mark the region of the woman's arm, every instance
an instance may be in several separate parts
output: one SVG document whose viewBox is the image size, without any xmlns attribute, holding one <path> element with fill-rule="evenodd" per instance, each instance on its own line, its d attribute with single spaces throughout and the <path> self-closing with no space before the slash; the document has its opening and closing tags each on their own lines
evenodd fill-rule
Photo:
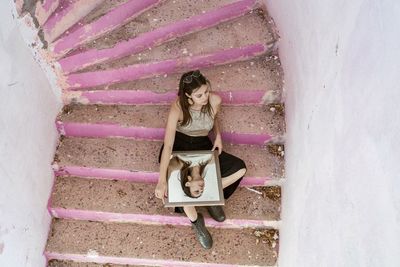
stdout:
<svg viewBox="0 0 400 267">
<path fill-rule="evenodd" d="M 176 101 L 174 101 L 171 106 L 171 108 L 168 116 L 165 134 L 164 141 L 164 146 L 161 157 L 160 163 L 159 180 L 155 192 L 156 197 L 162 199 L 163 203 L 165 202 L 165 197 L 167 197 L 167 170 L 169 162 L 173 147 L 175 135 L 176 128 L 179 118 L 180 110 L 178 106 Z"/>
<path fill-rule="evenodd" d="M 214 145 L 212 149 L 213 150 L 218 149 L 219 154 L 221 154 L 222 150 L 222 141 L 219 124 L 218 120 L 218 116 L 222 101 L 220 97 L 216 95 L 212 94 L 210 99 L 214 112 L 214 122 L 213 131 L 215 136 Z"/>
<path fill-rule="evenodd" d="M 182 163 L 179 161 L 178 157 L 174 156 L 174 157 L 170 159 L 169 164 L 167 170 L 167 179 L 169 178 L 172 172 L 181 168 L 182 167 Z"/>
</svg>

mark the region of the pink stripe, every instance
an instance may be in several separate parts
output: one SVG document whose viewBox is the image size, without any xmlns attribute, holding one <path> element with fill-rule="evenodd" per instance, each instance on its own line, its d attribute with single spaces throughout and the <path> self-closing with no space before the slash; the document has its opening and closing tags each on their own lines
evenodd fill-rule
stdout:
<svg viewBox="0 0 400 267">
<path fill-rule="evenodd" d="M 194 16 L 189 19 L 179 21 L 175 23 L 167 25 L 150 32 L 144 33 L 138 37 L 125 42 L 122 42 L 109 49 L 92 49 L 85 52 L 61 59 L 59 62 L 64 72 L 68 73 L 106 60 L 115 59 L 132 54 L 138 53 L 146 49 L 181 36 L 216 25 L 222 22 L 242 15 L 246 12 L 250 11 L 255 2 L 254 0 L 245 0 L 230 4 L 220 8 L 200 15 Z"/>
<path fill-rule="evenodd" d="M 144 90 L 99 90 L 97 91 L 80 91 L 80 95 L 77 100 L 82 103 L 101 104 L 162 104 L 169 103 L 178 96 L 176 91 L 171 91 L 164 93 L 160 93 Z M 214 92 L 221 97 L 224 104 L 262 104 L 262 98 L 265 94 L 265 90 L 229 90 L 227 91 L 222 91 Z"/>
<path fill-rule="evenodd" d="M 66 136 L 85 137 L 130 137 L 139 139 L 154 140 L 161 140 L 164 138 L 164 134 L 165 130 L 162 128 L 133 127 L 124 127 L 117 124 L 108 124 L 104 123 L 98 124 L 90 124 L 80 123 L 64 122 L 58 121 L 57 125 L 60 127 Z"/>
<path fill-rule="evenodd" d="M 204 55 L 199 55 L 195 56 L 149 63 L 132 65 L 124 68 L 101 71 L 90 72 L 71 74 L 67 77 L 67 84 L 73 88 L 79 88 L 99 86 L 99 85 L 130 81 L 140 79 L 151 77 L 157 75 L 167 74 L 184 70 L 201 68 L 228 63 L 239 60 L 245 60 L 266 52 L 268 48 L 261 44 L 254 44 L 245 47 L 222 50 L 215 53 Z"/>
<path fill-rule="evenodd" d="M 262 99 L 264 95 L 266 92 L 266 90 L 235 90 L 232 90 L 228 91 L 224 91 L 214 92 L 217 94 L 222 97 L 222 102 L 226 104 L 260 104 L 262 103 Z"/>
<path fill-rule="evenodd" d="M 59 5 L 57 9 L 55 11 L 46 22 L 43 26 L 44 31 L 49 32 L 53 29 L 58 22 L 67 14 L 73 10 L 75 2 L 79 1 L 77 0 L 71 0 L 67 1 L 62 1 Z"/>
<path fill-rule="evenodd" d="M 58 54 L 67 52 L 67 51 L 72 49 L 87 41 L 92 40 L 107 32 L 111 31 L 119 26 L 124 24 L 128 21 L 133 19 L 145 11 L 159 3 L 162 0 L 149 0 L 143 1 L 131 0 L 115 8 L 97 20 L 92 23 L 85 25 L 80 26 L 72 33 L 65 37 L 60 39 L 55 43 L 54 48 L 54 52 Z"/>
<path fill-rule="evenodd" d="M 170 216 L 158 215 L 117 213 L 97 211 L 72 209 L 68 208 L 52 207 L 50 210 L 52 215 L 57 218 L 69 219 L 86 220 L 105 222 L 120 222 L 145 223 L 166 224 L 184 226 L 191 226 L 190 222 L 186 216 Z M 268 225 L 267 221 L 261 220 L 230 219 L 227 219 L 223 222 L 218 222 L 210 218 L 205 218 L 206 225 L 211 227 L 220 228 L 236 228 L 234 229 L 242 228 L 255 227 L 260 228 L 269 226 Z"/>
<path fill-rule="evenodd" d="M 44 0 L 42 4 L 40 1 L 37 4 L 35 12 L 35 15 L 40 25 L 43 25 L 52 14 L 57 8 L 59 5 L 59 0 Z"/>
<path fill-rule="evenodd" d="M 157 93 L 145 90 L 102 90 L 100 91 L 82 91 L 81 96 L 82 102 L 96 103 L 103 104 L 132 104 L 169 103 L 173 101 L 177 96 L 177 92 L 172 91 L 165 93 Z"/>
<path fill-rule="evenodd" d="M 158 172 L 154 172 L 132 171 L 116 169 L 96 168 L 92 167 L 70 166 L 63 166 L 54 170 L 56 176 L 63 176 L 67 175 L 74 176 L 78 176 L 84 178 L 108 179 L 111 180 L 121 180 L 133 182 L 150 183 L 157 183 L 159 176 Z M 268 185 L 268 182 L 274 180 L 273 178 L 269 177 L 244 177 L 240 184 L 242 186 L 259 186 Z"/>
<path fill-rule="evenodd" d="M 80 137 L 123 137 L 148 140 L 163 140 L 165 132 L 164 128 L 133 127 L 128 127 L 110 123 L 91 123 L 93 124 L 83 123 L 67 122 L 57 121 L 56 124 L 60 134 L 67 136 Z M 222 132 L 222 137 L 225 142 L 233 144 L 263 145 L 270 140 L 271 140 L 272 136 L 268 134 L 237 133 L 234 132 Z"/>
<path fill-rule="evenodd" d="M 258 145 L 263 145 L 267 142 L 271 140 L 272 136 L 268 134 L 256 134 L 242 133 L 226 132 L 222 132 L 222 137 L 223 141 L 224 141 L 231 144 L 237 144 Z"/>
<path fill-rule="evenodd" d="M 104 264 L 108 263 L 115 264 L 142 265 L 156 266 L 173 267 L 185 267 L 189 266 L 194 267 L 239 267 L 239 265 L 223 264 L 210 263 L 196 262 L 183 261 L 167 260 L 149 259 L 129 258 L 123 257 L 101 256 L 101 255 L 94 257 L 86 255 L 79 254 L 63 253 L 52 252 L 46 251 L 45 254 L 47 259 L 50 260 L 54 259 L 59 260 L 69 260 L 79 262 L 87 262 Z"/>
<path fill-rule="evenodd" d="M 133 182 L 153 183 L 157 183 L 159 175 L 158 172 L 151 172 L 133 171 L 113 169 L 107 169 L 86 167 L 74 166 L 66 166 L 54 171 L 56 176 L 67 175 L 83 177 L 94 177 L 98 179 L 102 179 L 123 180 Z"/>
<path fill-rule="evenodd" d="M 50 11 L 51 8 L 55 6 L 58 6 L 59 0 L 44 0 L 43 3 L 42 5 L 41 3 L 42 8 L 46 11 Z M 37 3 L 40 4 L 40 2 Z"/>
</svg>

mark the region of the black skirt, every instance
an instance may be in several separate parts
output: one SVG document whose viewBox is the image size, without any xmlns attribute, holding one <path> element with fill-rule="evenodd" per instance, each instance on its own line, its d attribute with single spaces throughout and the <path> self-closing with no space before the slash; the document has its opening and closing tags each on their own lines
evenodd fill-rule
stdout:
<svg viewBox="0 0 400 267">
<path fill-rule="evenodd" d="M 173 151 L 180 151 L 203 150 L 211 150 L 213 146 L 211 141 L 208 136 L 192 137 L 176 131 L 175 138 L 173 147 Z M 222 179 L 232 174 L 233 174 L 241 169 L 246 168 L 246 166 L 243 160 L 239 158 L 224 151 L 219 155 L 220 170 Z M 227 187 L 223 189 L 224 197 L 226 200 L 231 196 L 239 185 L 243 177 L 242 177 L 235 182 Z M 161 154 L 163 149 L 163 145 L 160 150 L 159 159 L 159 163 L 161 159 Z"/>
</svg>

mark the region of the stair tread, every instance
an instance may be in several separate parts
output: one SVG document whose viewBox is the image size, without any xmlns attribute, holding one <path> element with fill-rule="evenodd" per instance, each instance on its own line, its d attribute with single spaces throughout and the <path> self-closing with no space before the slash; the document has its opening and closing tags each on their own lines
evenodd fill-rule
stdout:
<svg viewBox="0 0 400 267">
<path fill-rule="evenodd" d="M 51 206 L 68 209 L 87 210 L 101 212 L 124 213 L 154 215 L 152 214 L 165 215 L 183 216 L 175 213 L 172 208 L 165 208 L 159 199 L 155 198 L 154 194 L 155 184 L 141 183 L 135 183 L 127 181 L 119 181 L 73 177 L 57 177 L 52 195 Z M 244 187 L 239 187 L 235 193 L 226 201 L 224 210 L 228 219 L 265 220 L 279 220 L 280 206 L 280 198 L 276 198 L 267 194 L 266 187 L 255 187 L 251 189 L 266 193 L 261 195 Z M 207 212 L 203 213 L 208 217 Z"/>
<path fill-rule="evenodd" d="M 77 166 L 135 171 L 158 172 L 159 168 L 158 158 L 160 149 L 162 142 L 119 138 L 89 138 L 67 137 L 61 141 L 56 153 L 55 160 L 59 166 Z M 283 157 L 277 156 L 267 150 L 268 148 L 250 145 L 236 145 L 224 144 L 225 151 L 241 158 L 245 161 L 247 168 L 246 176 L 251 177 L 259 177 L 282 178 L 284 174 L 284 161 Z"/>
<path fill-rule="evenodd" d="M 85 255 L 89 253 L 99 255 L 95 258 L 104 257 L 111 257 L 151 259 L 186 262 L 201 262 L 246 265 L 275 265 L 278 247 L 275 240 L 275 245 L 256 236 L 255 229 L 234 229 L 208 228 L 214 240 L 213 248 L 209 250 L 202 249 L 190 227 L 185 226 L 151 225 L 127 223 L 108 223 L 72 220 L 57 219 L 53 221 L 45 253 L 56 253 Z"/>
<path fill-rule="evenodd" d="M 77 105 L 73 104 L 65 107 L 63 112 L 57 119 L 65 123 L 70 122 L 92 124 L 117 124 L 126 127 L 136 127 L 165 128 L 166 123 L 170 106 L 168 105 Z M 260 134 L 264 133 L 273 136 L 280 136 L 284 134 L 285 124 L 284 115 L 276 111 L 271 111 L 268 106 L 223 106 L 219 115 L 218 114 L 221 131 L 233 133 Z"/>
<path fill-rule="evenodd" d="M 274 41 L 273 35 L 268 29 L 266 25 L 268 24 L 262 16 L 261 10 L 257 10 L 252 13 L 238 18 L 201 31 L 196 32 L 180 37 L 139 53 L 123 57 L 116 60 L 112 60 L 108 62 L 100 63 L 83 69 L 79 72 L 94 71 L 121 68 L 131 65 L 163 60 L 178 58 L 189 55 L 209 54 L 231 47 L 241 47 L 257 43 L 266 44 Z M 105 48 L 98 45 L 96 40 L 96 46 L 99 50 Z"/>
<path fill-rule="evenodd" d="M 124 25 L 101 37 L 96 39 L 95 41 L 82 46 L 82 50 L 93 48 L 102 49 L 114 46 L 122 40 L 134 38 L 144 33 L 156 30 L 156 29 L 183 19 L 188 19 L 193 16 L 221 7 L 227 4 L 237 2 L 230 0 L 217 1 L 209 0 L 199 1 L 194 3 L 189 0 L 184 0 L 176 1 L 168 0 L 163 2 L 143 13 L 136 18 Z"/>
<path fill-rule="evenodd" d="M 261 56 L 250 60 L 237 62 L 201 69 L 201 72 L 211 81 L 212 90 L 217 91 L 244 90 L 256 90 L 273 91 L 277 92 L 281 90 L 282 86 L 283 73 L 278 56 Z M 175 73 L 167 75 L 160 75 L 145 79 L 113 84 L 105 86 L 104 85 L 85 89 L 89 90 L 148 90 L 159 93 L 177 90 L 180 78 L 183 73 Z"/>
</svg>

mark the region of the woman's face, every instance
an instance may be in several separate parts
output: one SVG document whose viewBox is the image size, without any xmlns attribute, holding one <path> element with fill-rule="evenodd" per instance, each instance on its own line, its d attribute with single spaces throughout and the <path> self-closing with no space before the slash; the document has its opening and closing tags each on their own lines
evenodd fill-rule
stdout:
<svg viewBox="0 0 400 267">
<path fill-rule="evenodd" d="M 204 181 L 200 174 L 200 170 L 199 166 L 194 166 L 191 171 L 191 175 L 188 176 L 188 181 L 185 185 L 188 187 L 189 187 L 190 192 L 193 197 L 197 197 L 201 196 L 204 190 Z"/>
<path fill-rule="evenodd" d="M 195 104 L 200 105 L 202 106 L 207 104 L 209 99 L 209 92 L 210 94 L 209 86 L 206 84 L 198 88 L 199 89 L 194 90 L 190 96 L 194 103 Z"/>
</svg>

